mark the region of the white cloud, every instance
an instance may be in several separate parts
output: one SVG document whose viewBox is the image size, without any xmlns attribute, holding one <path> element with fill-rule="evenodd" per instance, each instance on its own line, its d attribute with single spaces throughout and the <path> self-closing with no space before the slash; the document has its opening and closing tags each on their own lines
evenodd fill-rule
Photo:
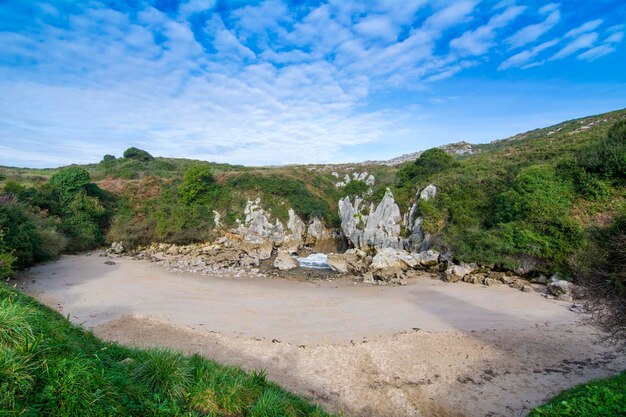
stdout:
<svg viewBox="0 0 626 417">
<path fill-rule="evenodd" d="M 354 26 L 356 32 L 369 38 L 380 39 L 388 41 L 393 41 L 397 39 L 399 27 L 393 23 L 389 17 L 382 15 L 374 15 L 372 16 L 368 16 Z"/>
<path fill-rule="evenodd" d="M 454 49 L 465 55 L 481 55 L 487 52 L 493 46 L 496 35 L 496 30 L 504 27 L 520 15 L 527 8 L 520 6 L 510 6 L 503 12 L 494 16 L 484 25 L 474 30 L 468 31 L 458 38 L 454 39 L 450 42 L 450 46 Z"/>
<path fill-rule="evenodd" d="M 579 55 L 577 58 L 582 60 L 593 61 L 599 58 L 611 53 L 615 51 L 614 47 L 605 44 L 590 49 Z"/>
<path fill-rule="evenodd" d="M 166 14 L 140 1 L 135 12 L 111 10 L 102 3 L 79 4 L 62 12 L 44 8 L 45 18 L 32 20 L 32 29 L 0 32 L 0 59 L 32 65 L 0 66 L 0 151 L 10 159 L 56 165 L 81 160 L 98 161 L 104 153 L 119 153 L 128 146 L 140 146 L 156 154 L 251 164 L 306 162 L 336 162 L 350 158 L 346 151 L 355 145 L 381 140 L 391 129 L 404 130 L 403 121 L 416 119 L 415 102 L 395 111 L 386 110 L 387 103 L 373 103 L 373 94 L 412 89 L 432 94 L 430 84 L 453 76 L 479 63 L 464 57 L 484 54 L 496 44 L 504 29 L 526 9 L 512 0 L 501 1 L 495 8 L 478 7 L 479 1 L 382 0 L 377 2 L 333 0 L 321 4 L 292 7 L 282 0 L 268 0 L 224 11 L 215 7 L 215 0 L 182 1 L 177 12 Z M 526 28 L 509 38 L 509 44 L 528 45 L 560 21 L 559 4 L 552 3 L 538 10 L 544 21 Z M 623 37 L 623 27 L 606 30 L 602 45 L 570 46 L 564 53 L 591 61 L 613 50 Z M 558 43 L 556 39 L 521 51 L 503 62 L 500 68 L 536 66 L 544 61 L 531 62 Z M 599 25 L 591 21 L 569 32 L 572 43 L 590 35 Z M 447 33 L 457 37 L 446 48 Z M 27 154 L 21 151 L 24 145 L 34 150 Z M 44 155 L 37 149 L 50 149 Z"/>
<path fill-rule="evenodd" d="M 526 45 L 535 41 L 550 30 L 559 23 L 561 16 L 558 5 L 553 3 L 543 7 L 540 9 L 540 13 L 549 13 L 545 20 L 539 23 L 529 25 L 523 28 L 505 40 L 513 48 L 517 48 Z"/>
<path fill-rule="evenodd" d="M 612 34 L 603 42 L 608 43 L 621 43 L 624 38 L 624 32 L 617 32 Z"/>
<path fill-rule="evenodd" d="M 454 2 L 449 6 L 435 13 L 426 20 L 422 28 L 426 30 L 442 31 L 459 24 L 468 21 L 473 10 L 474 10 L 478 3 L 477 1 L 462 0 Z"/>
<path fill-rule="evenodd" d="M 588 22 L 576 28 L 569 31 L 565 34 L 565 38 L 575 37 L 581 34 L 593 31 L 597 28 L 603 23 L 604 19 L 597 19 Z"/>
<path fill-rule="evenodd" d="M 540 53 L 543 51 L 552 47 L 559 43 L 558 39 L 548 41 L 527 50 L 525 50 L 512 56 L 500 64 L 498 68 L 500 70 L 509 69 L 507 68 L 515 67 L 530 68 L 538 65 L 524 65 L 526 64 Z"/>
<path fill-rule="evenodd" d="M 578 37 L 572 41 L 551 57 L 548 60 L 552 61 L 565 58 L 577 52 L 582 49 L 586 49 L 591 47 L 595 44 L 598 39 L 598 34 L 594 32 L 592 33 L 585 34 Z"/>
<path fill-rule="evenodd" d="M 182 18 L 187 18 L 192 15 L 197 13 L 210 11 L 215 7 L 216 0 L 188 0 L 182 2 L 179 6 L 179 13 Z"/>
</svg>

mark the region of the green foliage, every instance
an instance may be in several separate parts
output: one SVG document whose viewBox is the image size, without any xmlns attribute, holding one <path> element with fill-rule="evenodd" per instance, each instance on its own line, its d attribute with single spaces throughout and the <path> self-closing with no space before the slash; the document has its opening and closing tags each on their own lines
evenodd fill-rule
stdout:
<svg viewBox="0 0 626 417">
<path fill-rule="evenodd" d="M 327 202 L 312 195 L 304 183 L 300 180 L 290 178 L 276 175 L 259 176 L 255 176 L 248 174 L 243 174 L 230 179 L 227 184 L 234 189 L 239 190 L 252 190 L 263 194 L 263 198 L 264 204 L 268 204 L 268 208 L 279 218 L 286 218 L 286 214 L 287 209 L 281 210 L 278 204 L 277 198 L 284 199 L 287 201 L 289 207 L 293 208 L 295 212 L 305 220 L 310 220 L 316 217 L 322 218 L 332 224 L 336 218 L 336 214 L 331 211 Z"/>
<path fill-rule="evenodd" d="M 398 170 L 396 178 L 396 185 L 401 188 L 408 185 L 413 186 L 418 183 L 422 183 L 432 175 L 445 170 L 449 169 L 455 165 L 455 161 L 453 157 L 442 150 L 438 148 L 432 148 L 422 153 L 419 158 L 414 161 L 414 163 L 404 165 Z"/>
<path fill-rule="evenodd" d="M 166 350 L 138 350 L 100 341 L 90 333 L 70 324 L 66 319 L 19 292 L 0 283 L 0 381 L 0 414 L 10 416 L 182 416 L 224 416 L 228 415 L 249 416 L 327 416 L 320 408 L 286 392 L 266 380 L 263 373 L 246 373 L 237 368 L 223 366 L 199 356 L 186 357 Z"/>
<path fill-rule="evenodd" d="M 577 226 L 572 220 L 569 213 L 572 207 L 572 195 L 570 187 L 557 176 L 554 168 L 548 165 L 537 165 L 524 169 L 515 179 L 511 187 L 497 196 L 495 200 L 493 218 L 507 246 L 518 253 L 529 255 L 559 264 L 564 264 L 568 256 L 577 249 L 582 237 L 581 232 Z"/>
<path fill-rule="evenodd" d="M 152 391 L 160 395 L 169 397 L 171 399 L 182 399 L 184 395 L 188 390 L 191 382 L 191 369 L 186 358 L 180 354 L 166 349 L 154 349 L 145 353 L 141 364 L 136 367 L 134 371 L 133 376 L 138 383 L 147 387 Z"/>
<path fill-rule="evenodd" d="M 367 192 L 369 188 L 367 184 L 363 181 L 359 180 L 353 180 L 348 183 L 341 191 L 341 196 L 344 197 L 348 196 L 351 197 L 359 195 L 363 195 Z"/>
<path fill-rule="evenodd" d="M 536 408 L 529 414 L 529 417 L 614 417 L 626 415 L 626 371 L 618 375 L 610 378 L 597 380 L 575 387 L 560 394 L 544 405 Z"/>
<path fill-rule="evenodd" d="M 605 138 L 600 141 L 596 144 L 591 145 L 582 151 L 579 156 L 580 165 L 590 172 L 599 174 L 607 178 L 626 180 L 626 119 L 613 124 L 609 130 Z"/>
<path fill-rule="evenodd" d="M 63 198 L 69 200 L 78 192 L 85 189 L 90 182 L 90 176 L 88 172 L 82 168 L 78 167 L 71 167 L 65 169 L 51 177 L 49 183 L 60 191 Z"/>
<path fill-rule="evenodd" d="M 8 278 L 12 275 L 13 271 L 13 265 L 17 258 L 13 255 L 12 249 L 7 246 L 4 241 L 4 231 L 0 228 L 0 281 L 4 280 Z"/>
<path fill-rule="evenodd" d="M 104 163 L 115 160 L 116 158 L 115 156 L 110 154 L 107 154 L 103 156 L 102 162 Z"/>
<path fill-rule="evenodd" d="M 46 256 L 42 254 L 40 250 L 42 243 L 41 237 L 38 232 L 36 224 L 29 213 L 26 207 L 18 204 L 0 204 L 0 232 L 2 233 L 4 245 L 11 253 L 14 258 L 14 267 L 21 269 L 29 266 L 38 261 L 46 260 Z"/>
<path fill-rule="evenodd" d="M 145 162 L 152 161 L 154 157 L 144 150 L 139 149 L 135 147 L 132 147 L 125 150 L 122 156 L 127 159 L 133 159 L 139 161 Z"/>
<path fill-rule="evenodd" d="M 183 178 L 183 181 L 179 188 L 179 194 L 182 200 L 187 204 L 195 203 L 207 198 L 211 192 L 217 188 L 215 179 L 212 172 L 212 168 L 207 165 L 195 165 L 187 169 Z"/>
</svg>

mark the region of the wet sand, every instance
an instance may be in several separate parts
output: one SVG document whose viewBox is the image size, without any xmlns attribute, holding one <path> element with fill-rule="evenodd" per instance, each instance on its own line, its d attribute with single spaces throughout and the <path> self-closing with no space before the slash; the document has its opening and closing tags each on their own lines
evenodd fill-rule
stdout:
<svg viewBox="0 0 626 417">
<path fill-rule="evenodd" d="M 504 286 L 486 287 L 461 283 L 449 284 L 425 277 L 403 287 L 359 286 L 347 280 L 304 282 L 230 274 L 211 276 L 171 273 L 149 262 L 114 257 L 115 266 L 103 263 L 110 259 L 95 255 L 64 256 L 58 261 L 40 265 L 26 272 L 18 282 L 24 290 L 106 339 L 137 346 L 167 346 L 187 352 L 196 352 L 225 363 L 240 365 L 247 369 L 264 368 L 272 380 L 323 405 L 326 409 L 356 416 L 520 416 L 564 388 L 626 369 L 625 354 L 599 341 L 601 334 L 590 326 L 579 324 L 582 316 L 570 310 L 571 303 L 547 300 L 536 293 L 524 293 Z"/>
</svg>

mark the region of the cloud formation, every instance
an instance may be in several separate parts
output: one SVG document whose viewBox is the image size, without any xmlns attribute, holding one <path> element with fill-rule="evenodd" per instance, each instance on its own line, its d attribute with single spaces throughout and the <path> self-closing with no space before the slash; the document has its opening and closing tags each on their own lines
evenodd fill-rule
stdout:
<svg viewBox="0 0 626 417">
<path fill-rule="evenodd" d="M 9 162 L 37 165 L 57 165 L 81 159 L 95 162 L 105 153 L 119 153 L 129 146 L 141 146 L 156 154 L 252 164 L 349 161 L 357 147 L 389 140 L 397 130 L 406 131 L 417 105 L 414 100 L 443 82 L 492 60 L 501 71 L 517 67 L 526 68 L 571 57 L 575 61 L 594 61 L 617 50 L 623 39 L 623 27 L 609 25 L 604 17 L 562 27 L 552 40 L 537 41 L 562 22 L 561 11 L 566 4 L 551 3 L 535 11 L 520 2 L 506 1 L 492 7 L 474 0 L 428 2 L 423 0 L 365 2 L 338 0 L 296 5 L 278 0 L 267 0 L 252 4 L 196 0 L 164 2 L 81 2 L 61 1 L 24 2 L 10 0 L 1 4 L 0 46 L 0 151 Z M 423 102 L 435 103 L 431 93 Z"/>
</svg>

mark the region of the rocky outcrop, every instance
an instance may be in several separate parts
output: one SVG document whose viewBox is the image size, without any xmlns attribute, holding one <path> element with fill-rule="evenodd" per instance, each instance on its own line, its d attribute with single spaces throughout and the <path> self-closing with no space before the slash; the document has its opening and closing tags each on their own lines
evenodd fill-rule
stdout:
<svg viewBox="0 0 626 417">
<path fill-rule="evenodd" d="M 366 183 L 370 187 L 375 184 L 375 177 L 367 172 L 357 173 L 356 172 L 352 174 L 352 178 L 349 174 L 345 174 L 345 175 L 342 181 L 336 183 L 335 186 L 338 188 L 343 188 L 352 181 L 362 181 Z M 332 175 L 339 179 L 339 174 L 336 172 L 332 172 Z"/>
<path fill-rule="evenodd" d="M 553 296 L 561 300 L 566 301 L 571 301 L 575 298 L 576 286 L 572 283 L 568 281 L 561 279 L 556 273 L 550 280 L 547 285 L 548 293 Z"/>
<path fill-rule="evenodd" d="M 110 253 L 117 254 L 122 254 L 125 250 L 125 249 L 122 242 L 113 242 L 110 247 L 107 251 Z"/>
<path fill-rule="evenodd" d="M 457 282 L 462 280 L 468 275 L 475 271 L 477 268 L 476 264 L 467 264 L 463 263 L 460 265 L 452 265 L 446 269 L 443 277 L 445 282 Z"/>
<path fill-rule="evenodd" d="M 344 235 L 352 244 L 356 248 L 370 252 L 385 248 L 402 249 L 404 240 L 400 237 L 402 219 L 399 208 L 391 192 L 388 188 L 382 200 L 377 206 L 370 205 L 369 211 L 363 210 L 361 198 L 355 196 L 354 203 L 347 197 L 339 201 L 339 211 L 341 219 L 341 225 Z"/>
<path fill-rule="evenodd" d="M 417 216 L 418 203 L 417 201 L 403 217 L 391 191 L 388 188 L 383 198 L 377 206 L 371 203 L 368 207 L 363 204 L 363 199 L 357 196 L 353 199 L 347 197 L 339 201 L 339 211 L 343 233 L 353 247 L 373 253 L 381 249 L 387 248 L 423 251 L 430 249 L 431 237 L 423 233 L 421 227 L 423 219 Z M 431 184 L 416 194 L 416 199 L 425 201 L 436 197 L 438 190 L 435 185 Z M 402 226 L 410 232 L 408 239 L 401 236 Z"/>
<path fill-rule="evenodd" d="M 353 274 L 358 276 L 367 272 L 373 259 L 363 251 L 356 249 L 351 249 L 342 254 L 329 254 L 327 258 L 327 262 L 330 268 L 334 271 L 343 274 Z"/>
<path fill-rule="evenodd" d="M 282 271 L 286 271 L 294 269 L 300 266 L 299 265 L 298 261 L 292 257 L 290 253 L 284 250 L 279 251 L 273 263 L 274 267 Z"/>
<path fill-rule="evenodd" d="M 269 241 L 258 243 L 245 242 L 236 235 L 231 235 L 232 239 L 226 236 L 211 244 L 202 243 L 181 246 L 168 244 L 156 244 L 137 250 L 134 256 L 139 259 L 143 259 L 158 263 L 169 270 L 177 272 L 192 272 L 204 275 L 221 270 L 233 270 L 239 268 L 258 268 L 263 260 L 271 258 L 273 251 L 273 244 Z"/>
<path fill-rule="evenodd" d="M 282 224 L 278 219 L 271 223 L 269 214 L 264 210 L 260 204 L 260 199 L 256 199 L 253 203 L 249 200 L 244 210 L 245 219 L 242 223 L 238 218 L 238 226 L 234 231 L 241 236 L 247 242 L 257 244 L 263 243 L 265 241 L 270 241 L 277 245 L 281 245 L 285 239 L 285 231 Z"/>
<path fill-rule="evenodd" d="M 422 229 L 423 217 L 417 216 L 419 200 L 426 201 L 435 198 L 438 192 L 438 188 L 434 184 L 430 184 L 416 194 L 416 201 L 405 215 L 403 220 L 405 229 L 410 231 L 410 235 L 406 240 L 404 246 L 409 250 L 427 251 L 431 246 L 431 236 L 423 232 Z"/>
<path fill-rule="evenodd" d="M 292 208 L 288 212 L 289 216 L 286 228 L 278 219 L 272 220 L 271 215 L 262 207 L 260 199 L 248 202 L 244 210 L 245 217 L 243 221 L 237 220 L 238 226 L 232 231 L 237 235 L 241 236 L 242 240 L 251 244 L 261 244 L 269 241 L 273 246 L 282 248 L 291 253 L 295 253 L 304 245 L 313 247 L 322 246 L 336 249 L 339 237 L 333 231 L 326 228 L 322 220 L 315 217 L 307 226 Z"/>
</svg>

